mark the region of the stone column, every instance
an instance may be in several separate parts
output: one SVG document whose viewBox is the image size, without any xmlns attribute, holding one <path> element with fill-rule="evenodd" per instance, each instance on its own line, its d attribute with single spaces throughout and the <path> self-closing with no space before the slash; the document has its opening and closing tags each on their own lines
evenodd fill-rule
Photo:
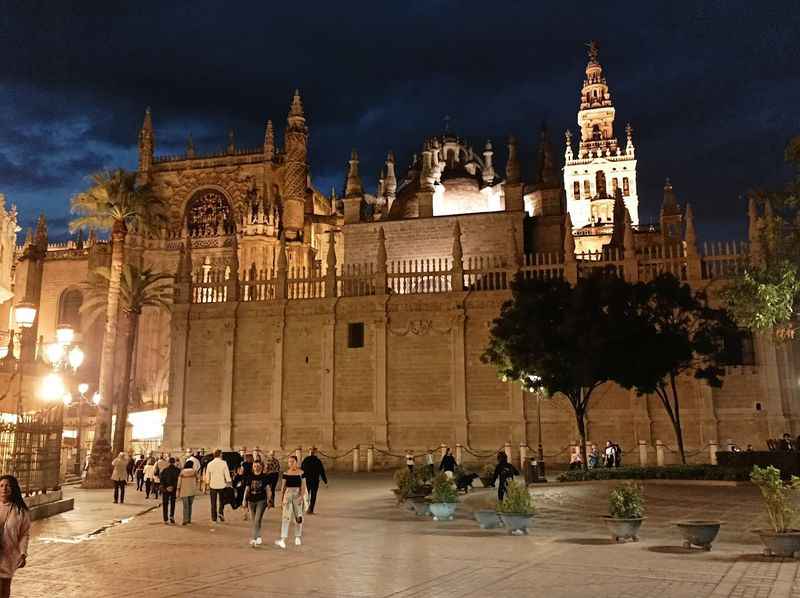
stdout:
<svg viewBox="0 0 800 598">
<path fill-rule="evenodd" d="M 506 442 L 504 448 L 504 452 L 505 452 L 509 462 L 512 462 L 513 459 L 512 446 L 510 442 Z"/>
<path fill-rule="evenodd" d="M 463 445 L 459 443 L 457 443 L 455 447 L 455 458 L 458 465 L 461 465 L 463 460 Z"/>
<path fill-rule="evenodd" d="M 710 441 L 708 447 L 709 445 L 709 463 L 712 465 L 717 465 L 717 452 L 719 449 L 718 445 L 716 441 Z"/>
<path fill-rule="evenodd" d="M 523 443 L 520 443 L 519 447 L 520 469 L 520 473 L 521 471 L 524 478 L 525 472 L 527 457 L 527 444 Z"/>
<path fill-rule="evenodd" d="M 366 468 L 367 472 L 371 473 L 374 469 L 374 448 L 372 444 L 367 447 L 367 459 Z"/>
<path fill-rule="evenodd" d="M 298 461 L 298 462 L 302 462 L 303 456 L 303 454 L 302 447 L 297 447 L 295 450 L 295 455 Z"/>
<path fill-rule="evenodd" d="M 640 466 L 646 467 L 648 462 L 648 447 L 647 442 L 643 440 L 638 441 L 639 454 Z"/>
<path fill-rule="evenodd" d="M 452 318 L 451 341 L 453 349 L 452 356 L 452 376 L 453 384 L 452 388 L 455 422 L 456 441 L 468 445 L 468 416 L 466 398 L 466 369 L 465 346 L 465 317 L 463 312 L 459 312 Z"/>
<path fill-rule="evenodd" d="M 282 400 L 283 384 L 283 369 L 284 343 L 286 319 L 286 302 L 284 301 L 277 326 L 273 333 L 275 338 L 272 383 L 272 395 L 270 398 L 270 412 L 272 419 L 270 426 L 273 445 L 278 445 L 281 449 L 284 447 L 282 434 L 283 428 L 283 404 Z"/>
<path fill-rule="evenodd" d="M 657 466 L 663 467 L 665 463 L 665 450 L 664 445 L 661 440 L 656 440 L 656 456 Z"/>
<path fill-rule="evenodd" d="M 375 408 L 374 438 L 377 445 L 388 447 L 388 424 L 387 401 L 387 332 L 388 318 L 385 313 L 373 321 L 375 329 Z M 386 309 L 385 303 L 382 309 Z"/>
<path fill-rule="evenodd" d="M 233 406 L 233 396 L 236 331 L 237 321 L 237 304 L 230 304 L 231 309 L 226 315 L 220 340 L 224 351 L 222 363 L 222 386 L 220 400 L 220 415 L 219 446 L 232 450 Z"/>
<path fill-rule="evenodd" d="M 325 318 L 321 330 L 322 353 L 321 378 L 321 403 L 323 434 L 323 443 L 331 447 L 335 446 L 334 379 L 335 355 L 335 316 Z M 331 312 L 335 313 L 335 299 L 330 305 Z"/>
<path fill-rule="evenodd" d="M 356 445 L 353 450 L 353 472 L 357 474 L 360 470 L 360 445 Z"/>
<path fill-rule="evenodd" d="M 171 331 L 170 352 L 170 372 L 169 377 L 170 400 L 168 404 L 165 426 L 165 444 L 171 449 L 184 446 L 186 368 L 188 356 L 189 322 L 190 304 L 174 304 L 171 311 L 170 327 Z"/>
</svg>

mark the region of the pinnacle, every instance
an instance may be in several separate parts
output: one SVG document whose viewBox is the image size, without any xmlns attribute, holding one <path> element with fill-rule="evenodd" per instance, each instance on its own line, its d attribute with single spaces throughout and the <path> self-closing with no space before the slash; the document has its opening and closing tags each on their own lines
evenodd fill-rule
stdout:
<svg viewBox="0 0 800 598">
<path fill-rule="evenodd" d="M 295 89 L 290 109 L 290 116 L 303 116 L 304 112 L 301 98 L 299 89 Z"/>
</svg>

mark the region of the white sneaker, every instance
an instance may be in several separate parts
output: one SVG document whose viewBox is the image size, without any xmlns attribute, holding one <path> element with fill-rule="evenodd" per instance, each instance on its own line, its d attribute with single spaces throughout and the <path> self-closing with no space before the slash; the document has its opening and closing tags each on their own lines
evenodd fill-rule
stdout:
<svg viewBox="0 0 800 598">
<path fill-rule="evenodd" d="M 255 541 L 254 541 L 256 545 L 261 545 L 262 543 L 262 539 L 261 537 L 257 537 Z"/>
<path fill-rule="evenodd" d="M 283 538 L 280 539 L 275 541 L 275 545 L 276 545 L 282 549 L 286 549 L 286 544 Z"/>
<path fill-rule="evenodd" d="M 301 539 L 300 537 L 296 537 L 295 540 L 295 544 L 296 546 L 300 546 L 302 543 Z"/>
<path fill-rule="evenodd" d="M 255 548 L 257 544 L 256 541 L 256 540 L 251 539 L 249 542 L 249 543 L 251 546 L 251 547 Z"/>
</svg>

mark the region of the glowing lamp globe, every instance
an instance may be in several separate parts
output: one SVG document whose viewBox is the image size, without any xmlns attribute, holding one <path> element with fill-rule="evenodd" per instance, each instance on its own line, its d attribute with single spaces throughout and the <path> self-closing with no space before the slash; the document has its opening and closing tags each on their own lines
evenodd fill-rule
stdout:
<svg viewBox="0 0 800 598">
<path fill-rule="evenodd" d="M 69 406 L 72 402 L 72 397 L 71 393 L 67 392 L 63 395 L 62 400 L 65 406 Z"/>
<path fill-rule="evenodd" d="M 57 343 L 51 343 L 46 346 L 45 351 L 47 359 L 51 364 L 55 364 L 61 361 L 64 356 L 64 348 L 61 344 Z"/>
<path fill-rule="evenodd" d="M 67 356 L 69 363 L 73 370 L 77 370 L 82 364 L 84 360 L 85 355 L 81 348 L 77 346 L 75 346 L 68 352 Z"/>
<path fill-rule="evenodd" d="M 44 377 L 42 382 L 41 393 L 42 398 L 49 401 L 57 400 L 63 397 L 66 391 L 63 381 L 59 375 L 55 373 L 50 373 Z"/>
<path fill-rule="evenodd" d="M 89 388 L 89 384 L 87 383 L 80 383 L 78 386 L 78 390 L 81 395 L 85 395 Z"/>
<path fill-rule="evenodd" d="M 37 312 L 37 308 L 34 304 L 27 302 L 19 302 L 14 308 L 14 319 L 21 328 L 31 328 L 35 320 Z"/>
<path fill-rule="evenodd" d="M 71 325 L 67 324 L 60 324 L 56 330 L 56 340 L 60 345 L 64 346 L 72 344 L 75 334 L 74 330 Z"/>
<path fill-rule="evenodd" d="M 92 398 L 92 401 L 96 406 L 99 405 L 102 399 L 100 394 L 99 392 L 95 392 Z"/>
</svg>

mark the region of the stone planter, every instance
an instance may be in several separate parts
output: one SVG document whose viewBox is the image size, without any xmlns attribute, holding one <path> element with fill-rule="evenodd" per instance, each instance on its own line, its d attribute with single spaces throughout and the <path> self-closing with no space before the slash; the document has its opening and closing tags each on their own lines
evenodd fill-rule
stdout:
<svg viewBox="0 0 800 598">
<path fill-rule="evenodd" d="M 762 542 L 765 546 L 764 555 L 768 556 L 800 558 L 800 530 L 794 530 L 787 532 L 777 533 L 772 530 L 755 530 L 759 535 Z"/>
<path fill-rule="evenodd" d="M 638 540 L 638 532 L 643 522 L 644 518 L 616 518 L 609 516 L 605 516 L 604 519 L 614 541 L 619 542 L 630 539 L 636 543 Z"/>
<path fill-rule="evenodd" d="M 676 522 L 676 524 L 684 540 L 683 544 L 684 548 L 690 548 L 693 546 L 697 546 L 707 551 L 711 550 L 711 545 L 718 533 L 721 525 L 721 521 L 701 521 L 696 520 L 692 521 Z"/>
<path fill-rule="evenodd" d="M 477 510 L 473 512 L 474 517 L 479 524 L 481 529 L 494 529 L 502 526 L 502 522 L 498 514 L 493 510 L 483 509 L 485 510 Z"/>
<path fill-rule="evenodd" d="M 533 515 L 506 513 L 497 513 L 504 526 L 508 529 L 510 534 L 515 535 L 528 535 L 528 529 L 533 519 Z"/>
<path fill-rule="evenodd" d="M 457 503 L 430 503 L 429 507 L 434 521 L 448 521 L 453 520 L 457 505 Z"/>
<path fill-rule="evenodd" d="M 430 515 L 430 505 L 428 501 L 423 497 L 416 496 L 409 499 L 408 502 L 411 506 L 411 510 L 418 516 L 425 516 Z"/>
</svg>

